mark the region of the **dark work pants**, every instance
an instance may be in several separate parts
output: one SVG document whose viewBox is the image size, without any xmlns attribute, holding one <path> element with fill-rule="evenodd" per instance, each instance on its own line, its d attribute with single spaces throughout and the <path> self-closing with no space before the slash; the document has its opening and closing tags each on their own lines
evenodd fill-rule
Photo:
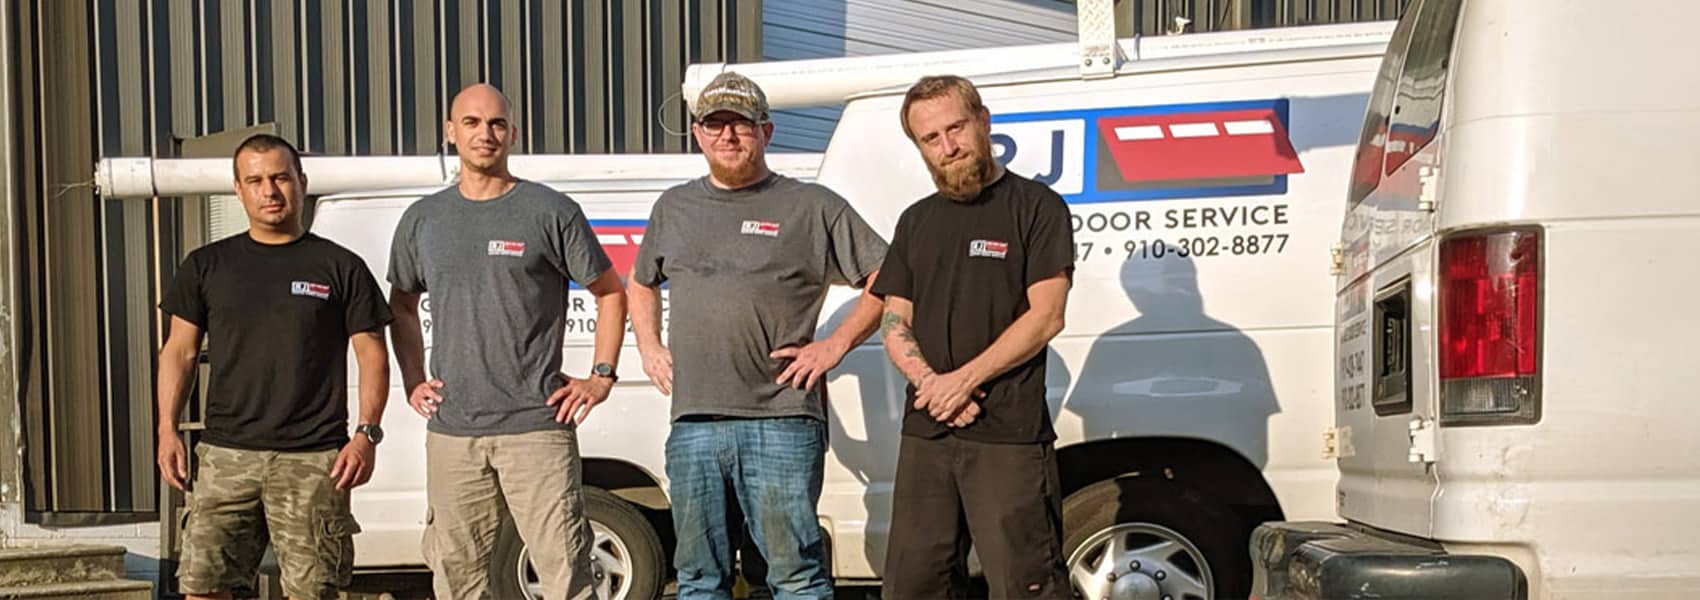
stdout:
<svg viewBox="0 0 1700 600">
<path fill-rule="evenodd" d="M 949 435 L 934 440 L 905 436 L 901 440 L 893 499 L 892 523 L 885 564 L 883 596 L 887 600 L 929 600 L 966 598 L 968 593 L 966 561 L 971 542 L 978 553 L 993 598 L 1069 598 L 1071 594 L 1061 552 L 1062 532 L 1060 487 L 1053 443 L 997 444 L 968 441 Z"/>
</svg>

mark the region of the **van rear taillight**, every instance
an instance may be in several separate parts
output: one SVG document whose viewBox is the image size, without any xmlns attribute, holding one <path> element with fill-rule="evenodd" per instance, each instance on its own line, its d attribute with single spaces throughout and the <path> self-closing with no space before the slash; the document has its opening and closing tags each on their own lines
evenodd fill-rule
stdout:
<svg viewBox="0 0 1700 600">
<path fill-rule="evenodd" d="M 1474 231 L 1449 236 L 1440 243 L 1438 276 L 1440 345 L 1438 358 L 1442 423 L 1448 424 L 1528 424 L 1540 420 L 1539 367 L 1541 234 L 1537 227 L 1502 230 Z"/>
</svg>

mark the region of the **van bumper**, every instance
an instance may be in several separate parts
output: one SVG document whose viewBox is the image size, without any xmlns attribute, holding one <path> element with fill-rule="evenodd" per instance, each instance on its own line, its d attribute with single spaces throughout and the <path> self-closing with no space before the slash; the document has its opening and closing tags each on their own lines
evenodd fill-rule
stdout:
<svg viewBox="0 0 1700 600">
<path fill-rule="evenodd" d="M 1322 522 L 1274 522 L 1261 525 L 1253 534 L 1250 548 L 1254 567 L 1253 598 L 1257 600 L 1310 600 L 1356 598 L 1526 600 L 1528 593 L 1527 577 L 1516 564 L 1497 556 L 1448 554 L 1438 543 L 1352 525 Z"/>
</svg>

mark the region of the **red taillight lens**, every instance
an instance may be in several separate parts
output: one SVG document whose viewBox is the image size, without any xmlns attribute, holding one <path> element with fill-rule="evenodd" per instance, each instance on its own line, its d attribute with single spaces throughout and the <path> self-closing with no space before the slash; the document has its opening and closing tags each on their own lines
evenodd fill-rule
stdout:
<svg viewBox="0 0 1700 600">
<path fill-rule="evenodd" d="M 1439 375 L 1441 386 L 1441 418 L 1462 422 L 1533 422 L 1538 419 L 1540 268 L 1541 235 L 1539 229 L 1513 229 L 1459 234 L 1442 240 L 1439 252 Z"/>
</svg>

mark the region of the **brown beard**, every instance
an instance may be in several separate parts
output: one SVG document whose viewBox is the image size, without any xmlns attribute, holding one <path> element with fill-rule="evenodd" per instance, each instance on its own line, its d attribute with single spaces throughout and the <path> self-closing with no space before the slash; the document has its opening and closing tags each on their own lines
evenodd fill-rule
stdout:
<svg viewBox="0 0 1700 600">
<path fill-rule="evenodd" d="M 755 179 L 759 172 L 758 156 L 751 154 L 746 159 L 734 164 L 722 164 L 712 159 L 708 160 L 711 174 L 716 181 L 729 185 L 740 187 L 756 183 Z"/>
<path fill-rule="evenodd" d="M 957 202 L 966 202 L 975 199 L 985 187 L 987 174 L 992 170 L 989 138 L 981 138 L 969 152 L 967 156 L 942 166 L 928 162 L 928 168 L 940 195 Z"/>
</svg>

